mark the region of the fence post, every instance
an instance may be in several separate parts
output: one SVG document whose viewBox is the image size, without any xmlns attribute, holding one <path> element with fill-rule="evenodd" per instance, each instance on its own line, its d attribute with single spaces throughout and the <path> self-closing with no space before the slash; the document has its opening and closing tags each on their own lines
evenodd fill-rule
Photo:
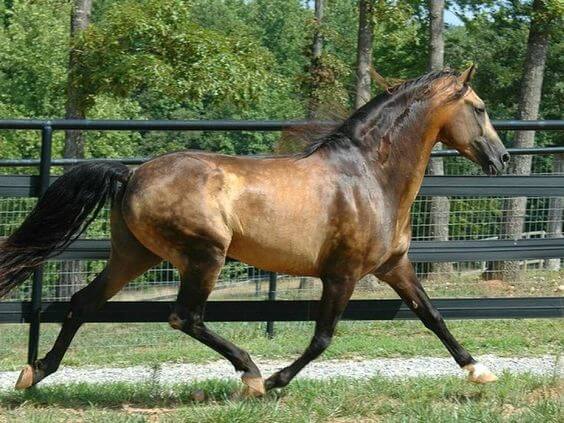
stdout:
<svg viewBox="0 0 564 423">
<path fill-rule="evenodd" d="M 269 281 L 268 300 L 273 302 L 276 298 L 277 282 L 277 273 L 273 272 L 269 272 Z M 274 334 L 274 321 L 268 321 L 266 331 L 268 338 L 273 338 Z"/>
<path fill-rule="evenodd" d="M 39 339 L 40 319 L 41 321 L 43 273 L 43 265 L 34 272 L 33 277 L 31 299 L 31 310 L 28 349 L 28 363 L 32 364 L 37 360 Z M 42 197 L 49 185 L 52 154 L 51 148 L 52 146 L 52 128 L 48 122 L 43 126 L 41 134 L 41 147 L 39 173 L 38 197 Z"/>
</svg>

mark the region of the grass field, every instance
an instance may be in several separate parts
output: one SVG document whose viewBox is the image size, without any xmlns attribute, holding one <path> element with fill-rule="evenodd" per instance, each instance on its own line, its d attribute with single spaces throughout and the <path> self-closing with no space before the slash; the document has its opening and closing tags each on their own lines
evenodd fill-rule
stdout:
<svg viewBox="0 0 564 423">
<path fill-rule="evenodd" d="M 165 362 L 204 362 L 221 358 L 217 353 L 164 324 L 86 324 L 80 331 L 63 361 L 63 365 L 72 366 L 94 365 L 118 367 L 142 364 L 147 365 Z M 333 359 L 428 356 L 448 356 L 447 351 L 437 338 L 418 321 L 380 321 L 376 322 L 340 322 L 332 346 L 322 355 L 321 359 Z M 526 319 L 514 320 L 451 321 L 447 322 L 453 333 L 473 355 L 492 354 L 503 356 L 536 356 L 546 354 L 561 355 L 564 345 L 564 319 Z M 250 352 L 252 356 L 270 359 L 290 359 L 303 352 L 313 332 L 313 323 L 275 323 L 276 336 L 272 340 L 265 337 L 264 324 L 250 323 L 211 323 L 211 327 Z M 26 360 L 27 348 L 27 325 L 0 325 L 0 370 L 19 370 Z M 60 326 L 56 324 L 44 324 L 41 328 L 40 357 L 51 348 Z"/>
<path fill-rule="evenodd" d="M 524 271 L 521 279 L 509 282 L 500 280 L 483 280 L 480 272 L 467 272 L 447 274 L 434 274 L 422 282 L 431 298 L 476 297 L 558 296 L 562 295 L 564 283 L 564 269 L 559 271 L 537 270 Z M 231 284 L 221 283 L 221 289 L 217 289 L 212 292 L 210 299 L 215 300 L 227 299 L 232 300 L 247 300 L 266 299 L 268 292 L 268 280 L 258 280 Z M 277 282 L 276 295 L 278 299 L 290 300 L 311 299 L 319 299 L 321 294 L 321 282 L 314 278 L 308 278 L 311 283 L 310 289 L 298 289 L 300 285 L 300 277 L 280 276 Z M 178 288 L 176 285 L 162 286 L 149 285 L 141 288 L 132 284 L 116 295 L 115 300 L 175 300 Z M 359 282 L 351 298 L 358 299 L 397 298 L 397 294 L 386 284 L 378 281 L 374 278 L 367 283 Z"/>
<path fill-rule="evenodd" d="M 562 422 L 564 418 L 561 401 L 562 381 L 554 378 L 504 374 L 497 383 L 478 387 L 458 378 L 429 379 L 425 378 L 395 381 L 378 378 L 362 381 L 339 379 L 331 381 L 297 381 L 281 391 L 260 399 L 231 399 L 239 388 L 236 383 L 213 381 L 170 387 L 163 387 L 152 383 L 140 384 L 80 385 L 45 387 L 22 393 L 13 391 L 0 393 L 0 421 L 51 422 L 179 422 L 217 423 L 314 422 L 351 423 L 364 422 L 531 422 L 551 423 Z M 194 392 L 203 390 L 203 400 L 194 402 Z"/>
</svg>

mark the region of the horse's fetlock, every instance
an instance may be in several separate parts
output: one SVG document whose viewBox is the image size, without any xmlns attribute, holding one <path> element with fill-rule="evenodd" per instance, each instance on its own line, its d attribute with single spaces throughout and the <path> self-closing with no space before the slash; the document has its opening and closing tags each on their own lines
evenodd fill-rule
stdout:
<svg viewBox="0 0 564 423">
<path fill-rule="evenodd" d="M 285 369 L 282 369 L 278 374 L 276 383 L 277 387 L 284 387 L 288 385 L 291 379 L 289 372 Z"/>
<path fill-rule="evenodd" d="M 201 337 L 204 333 L 206 329 L 203 323 L 199 322 L 194 322 L 192 321 L 188 326 L 188 330 L 191 335 L 197 338 Z"/>
</svg>

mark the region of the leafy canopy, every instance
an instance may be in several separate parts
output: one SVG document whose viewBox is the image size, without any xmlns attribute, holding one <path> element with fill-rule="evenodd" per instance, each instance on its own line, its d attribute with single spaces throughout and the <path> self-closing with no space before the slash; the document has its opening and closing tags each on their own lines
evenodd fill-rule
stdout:
<svg viewBox="0 0 564 423">
<path fill-rule="evenodd" d="M 191 14 L 192 2 L 177 0 L 127 0 L 115 3 L 107 8 L 103 18 L 98 24 L 90 26 L 78 40 L 76 47 L 80 52 L 77 67 L 71 70 L 76 74 L 77 88 L 81 91 L 86 107 L 92 106 L 95 95 L 102 93 L 125 97 L 141 89 L 150 90 L 174 100 L 197 102 L 206 99 L 217 103 L 228 102 L 239 104 L 254 98 L 267 87 L 268 71 L 272 63 L 271 54 L 248 37 L 230 38 L 197 24 Z"/>
</svg>

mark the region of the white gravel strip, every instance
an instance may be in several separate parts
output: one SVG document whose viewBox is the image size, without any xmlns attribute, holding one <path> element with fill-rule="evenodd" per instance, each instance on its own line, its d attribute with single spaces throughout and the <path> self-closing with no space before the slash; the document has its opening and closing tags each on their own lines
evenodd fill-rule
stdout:
<svg viewBox="0 0 564 423">
<path fill-rule="evenodd" d="M 40 385 L 48 385 L 85 382 L 92 383 L 127 382 L 156 382 L 163 384 L 175 384 L 208 379 L 235 379 L 239 376 L 227 361 L 217 361 L 204 364 L 180 364 L 164 363 L 157 368 L 141 366 L 117 368 L 82 367 L 78 368 L 64 367 L 40 383 Z M 387 358 L 367 360 L 330 360 L 314 362 L 305 368 L 297 377 L 304 379 L 327 379 L 341 377 L 359 379 L 377 376 L 389 378 L 404 378 L 424 376 L 435 377 L 456 375 L 464 378 L 465 374 L 451 358 L 415 357 L 413 358 Z M 528 373 L 551 376 L 555 375 L 562 377 L 564 373 L 564 363 L 553 356 L 511 358 L 486 355 L 476 359 L 487 366 L 497 375 L 505 371 L 513 373 Z M 260 361 L 256 362 L 265 377 L 290 363 L 281 361 Z M 12 389 L 20 372 L 0 372 L 0 389 Z"/>
</svg>

